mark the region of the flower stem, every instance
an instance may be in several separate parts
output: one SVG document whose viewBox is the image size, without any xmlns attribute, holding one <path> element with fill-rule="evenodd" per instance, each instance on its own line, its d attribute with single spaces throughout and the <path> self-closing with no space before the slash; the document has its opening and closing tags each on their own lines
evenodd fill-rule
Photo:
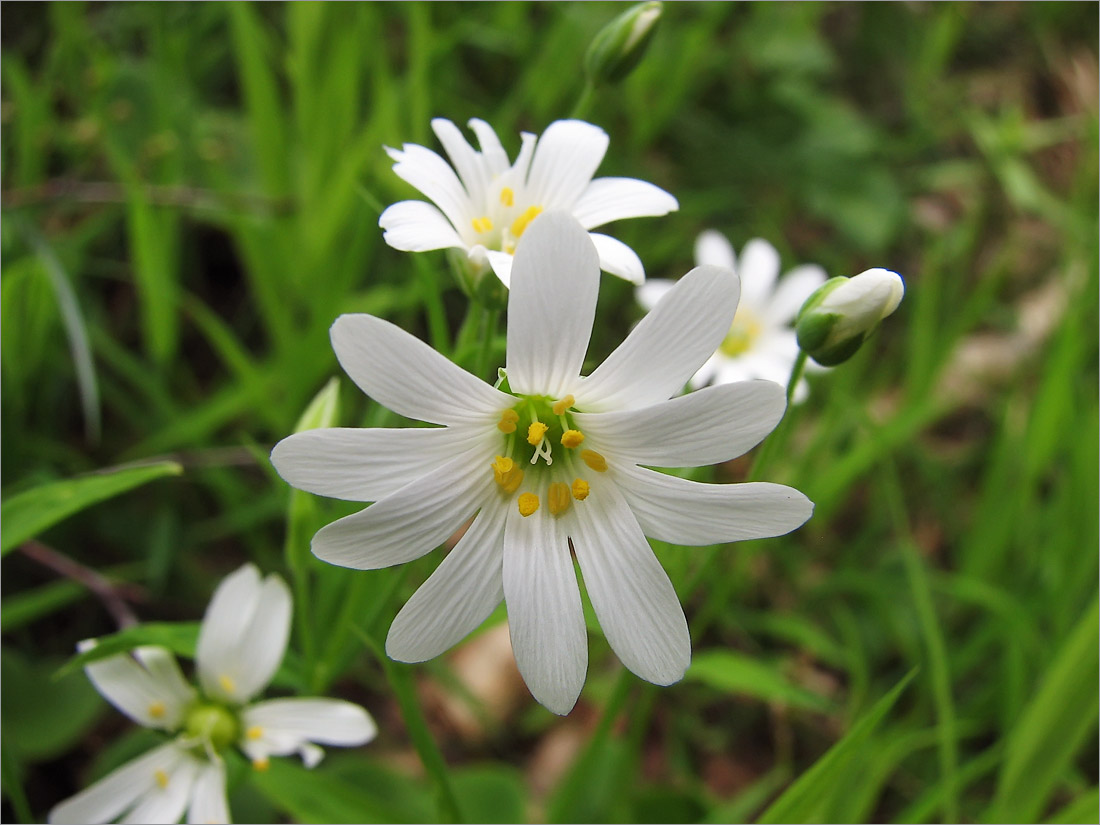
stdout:
<svg viewBox="0 0 1100 825">
<path fill-rule="evenodd" d="M 570 119 L 583 119 L 591 105 L 595 90 L 595 86 L 590 79 L 585 81 L 585 84 L 577 101 L 570 115 Z"/>
<path fill-rule="evenodd" d="M 481 345 L 474 366 L 474 374 L 481 378 L 485 379 L 492 353 L 492 348 L 500 313 L 498 309 L 486 309 L 484 313 Z"/>
<path fill-rule="evenodd" d="M 450 336 L 443 303 L 441 286 L 435 269 L 425 264 L 421 256 L 412 256 L 414 260 L 414 266 L 420 285 L 420 291 L 427 314 L 430 338 L 433 348 L 440 352 L 446 352 L 450 345 Z"/>
<path fill-rule="evenodd" d="M 775 452 L 778 444 L 786 441 L 786 437 L 793 414 L 791 403 L 795 389 L 804 371 L 807 355 L 801 350 L 792 368 L 786 391 L 787 410 L 777 427 L 764 443 L 757 456 L 749 472 L 747 480 L 752 481 L 759 479 Z"/>
<path fill-rule="evenodd" d="M 442 821 L 453 823 L 462 823 L 463 819 L 449 779 L 447 764 L 427 725 L 411 676 L 411 668 L 391 660 L 372 636 L 357 626 L 352 626 L 356 633 L 381 664 L 391 688 L 396 696 L 408 733 L 425 769 L 435 784 L 437 799 Z"/>
</svg>

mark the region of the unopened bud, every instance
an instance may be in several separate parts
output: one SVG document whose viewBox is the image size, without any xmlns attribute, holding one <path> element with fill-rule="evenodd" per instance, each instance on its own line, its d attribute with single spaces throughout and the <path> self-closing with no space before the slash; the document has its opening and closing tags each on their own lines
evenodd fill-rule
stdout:
<svg viewBox="0 0 1100 825">
<path fill-rule="evenodd" d="M 601 29 L 592 41 L 585 58 L 585 68 L 591 84 L 622 81 L 637 65 L 643 56 L 662 13 L 662 3 L 657 0 L 652 0 L 632 6 Z"/>
<path fill-rule="evenodd" d="M 876 267 L 851 278 L 837 277 L 829 280 L 815 291 L 803 305 L 796 319 L 796 333 L 800 348 L 822 366 L 836 366 L 851 357 L 880 322 L 897 308 L 904 294 L 904 282 L 897 273 Z"/>
</svg>

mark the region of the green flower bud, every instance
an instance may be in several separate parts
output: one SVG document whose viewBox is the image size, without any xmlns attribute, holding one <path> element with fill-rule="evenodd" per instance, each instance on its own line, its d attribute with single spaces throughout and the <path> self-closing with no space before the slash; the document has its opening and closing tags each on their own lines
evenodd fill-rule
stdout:
<svg viewBox="0 0 1100 825">
<path fill-rule="evenodd" d="M 585 69 L 591 84 L 622 81 L 637 65 L 643 56 L 662 13 L 662 3 L 657 0 L 651 0 L 633 6 L 610 22 L 599 31 L 591 43 L 585 58 Z"/>
<path fill-rule="evenodd" d="M 904 294 L 904 283 L 899 274 L 877 267 L 850 278 L 842 277 L 832 278 L 812 293 L 800 310 L 796 320 L 796 334 L 800 348 L 822 366 L 836 366 L 851 357 L 880 322 L 897 308 Z"/>
<path fill-rule="evenodd" d="M 187 736 L 197 740 L 206 741 L 216 750 L 221 750 L 237 741 L 240 736 L 240 725 L 235 714 L 223 706 L 215 704 L 198 704 L 189 710 L 184 721 L 184 730 Z"/>
</svg>

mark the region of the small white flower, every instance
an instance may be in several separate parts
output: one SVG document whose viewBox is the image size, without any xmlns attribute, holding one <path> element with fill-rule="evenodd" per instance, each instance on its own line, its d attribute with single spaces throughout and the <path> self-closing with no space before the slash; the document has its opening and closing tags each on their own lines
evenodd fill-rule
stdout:
<svg viewBox="0 0 1100 825">
<path fill-rule="evenodd" d="M 176 735 L 173 740 L 132 761 L 50 810 L 50 823 L 108 823 L 123 817 L 129 822 L 175 823 L 187 812 L 188 822 L 228 822 L 224 763 L 218 752 L 234 744 L 250 757 L 256 770 L 266 770 L 269 756 L 298 752 L 310 768 L 320 760 L 323 751 L 314 743 L 351 746 L 367 743 L 377 732 L 373 721 L 363 708 L 345 701 L 325 699 L 279 699 L 247 704 L 271 680 L 285 653 L 291 616 L 291 596 L 284 582 L 274 574 L 262 580 L 257 569 L 248 563 L 220 583 L 203 619 L 196 656 L 201 693 L 186 682 L 171 652 L 159 647 L 139 647 L 132 652 L 93 661 L 84 670 L 98 691 L 119 710 L 141 725 Z M 78 647 L 85 651 L 96 644 L 90 639 Z"/>
<path fill-rule="evenodd" d="M 839 277 L 831 279 L 813 293 L 800 311 L 796 323 L 798 342 L 813 359 L 824 366 L 834 366 L 846 360 L 858 350 L 864 340 L 882 320 L 895 311 L 904 296 L 904 283 L 900 275 L 890 270 L 875 268 L 863 272 L 851 278 Z"/>
<path fill-rule="evenodd" d="M 578 120 L 555 121 L 539 138 L 529 133 L 521 133 L 522 145 L 516 161 L 512 164 L 490 124 L 474 118 L 468 124 L 479 140 L 480 151 L 475 151 L 452 121 L 436 117 L 431 125 L 454 167 L 430 149 L 409 143 L 400 150 L 387 148 L 395 173 L 430 199 L 435 205 L 419 201 L 405 201 L 389 206 L 379 218 L 385 241 L 396 249 L 415 252 L 452 248 L 464 250 L 476 268 L 490 267 L 507 287 L 509 281 L 513 254 L 520 239 L 534 218 L 544 211 L 568 211 L 588 230 L 624 218 L 664 215 L 679 208 L 675 197 L 648 182 L 627 178 L 592 178 L 608 147 L 609 137 L 600 127 Z M 631 248 L 607 235 L 591 233 L 603 270 L 638 284 L 645 278 L 643 265 Z"/>
<path fill-rule="evenodd" d="M 752 239 L 746 244 L 738 261 L 730 242 L 720 233 L 710 230 L 700 233 L 695 246 L 696 265 L 706 264 L 734 269 L 741 279 L 741 294 L 735 317 L 727 334 L 717 349 L 689 382 L 694 389 L 710 383 L 721 384 L 757 378 L 773 381 L 785 387 L 799 353 L 793 322 L 804 301 L 827 279 L 824 269 L 814 263 L 796 267 L 780 278 L 780 257 L 776 249 L 764 239 Z M 673 281 L 653 279 L 638 287 L 636 295 L 643 307 L 650 310 L 673 285 Z M 793 399 L 797 403 L 808 397 L 808 386 L 804 377 L 797 384 Z"/>
<path fill-rule="evenodd" d="M 797 490 L 770 483 L 702 484 L 646 468 L 705 465 L 725 461 L 747 451 L 776 426 L 786 406 L 782 388 L 766 380 L 728 384 L 673 398 L 727 334 L 736 308 L 739 282 L 730 271 L 703 265 L 682 278 L 608 359 L 587 378 L 580 375 L 594 320 L 599 277 L 598 254 L 583 228 L 566 213 L 538 217 L 517 253 L 508 303 L 507 392 L 491 387 L 391 323 L 365 314 L 338 317 L 330 333 L 341 366 L 366 394 L 399 414 L 441 427 L 398 429 L 321 429 L 294 434 L 276 445 L 271 459 L 284 480 L 312 493 L 376 504 L 321 529 L 311 547 L 321 560 L 362 570 L 401 564 L 425 555 L 474 517 L 463 537 L 399 613 L 388 632 L 388 655 L 406 663 L 432 659 L 466 637 L 505 599 L 516 664 L 536 699 L 558 715 L 570 712 L 583 685 L 587 668 L 586 630 L 571 550 L 575 552 L 596 615 L 613 650 L 630 670 L 656 685 L 679 681 L 690 661 L 690 637 L 677 595 L 644 536 L 683 545 L 704 545 L 787 533 L 808 519 L 813 505 Z"/>
</svg>

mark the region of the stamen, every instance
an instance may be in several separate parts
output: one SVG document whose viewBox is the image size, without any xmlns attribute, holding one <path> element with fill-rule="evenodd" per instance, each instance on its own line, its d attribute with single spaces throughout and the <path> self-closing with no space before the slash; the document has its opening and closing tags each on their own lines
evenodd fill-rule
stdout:
<svg viewBox="0 0 1100 825">
<path fill-rule="evenodd" d="M 567 409 L 573 406 L 575 399 L 573 395 L 569 394 L 562 399 L 556 402 L 552 406 L 553 415 L 559 416 L 563 415 Z"/>
<path fill-rule="evenodd" d="M 252 765 L 254 769 L 259 772 L 265 772 L 269 769 L 270 765 L 269 759 L 265 756 L 263 757 L 259 757 L 253 760 Z"/>
<path fill-rule="evenodd" d="M 489 232 L 493 229 L 493 224 L 491 219 L 486 216 L 473 219 L 471 222 L 474 230 L 479 234 Z"/>
<path fill-rule="evenodd" d="M 530 206 L 513 222 L 510 228 L 510 233 L 516 240 L 521 236 L 528 226 L 543 210 L 543 206 Z"/>
<path fill-rule="evenodd" d="M 506 493 L 510 494 L 514 493 L 523 480 L 524 474 L 523 470 L 519 468 L 511 458 L 496 456 L 492 465 L 495 481 Z"/>
<path fill-rule="evenodd" d="M 533 514 L 539 508 L 539 500 L 536 494 L 527 492 L 520 495 L 518 499 L 518 508 L 522 517 L 527 517 Z"/>
<path fill-rule="evenodd" d="M 226 693 L 234 693 L 236 688 L 234 680 L 230 676 L 223 674 L 218 679 L 219 684 Z"/>
<path fill-rule="evenodd" d="M 260 739 L 263 735 L 263 728 L 260 726 L 250 726 L 246 732 L 246 736 L 248 739 L 255 740 Z"/>
<path fill-rule="evenodd" d="M 565 431 L 562 436 L 561 441 L 562 446 L 570 449 L 579 446 L 584 440 L 584 434 L 577 430 L 571 429 Z"/>
<path fill-rule="evenodd" d="M 572 485 L 572 496 L 579 501 L 585 500 L 589 494 L 589 484 L 584 479 L 576 478 Z"/>
<path fill-rule="evenodd" d="M 553 482 L 549 485 L 548 494 L 548 507 L 552 515 L 559 515 L 566 511 L 571 505 L 570 490 L 569 486 L 562 482 Z"/>
<path fill-rule="evenodd" d="M 607 463 L 605 458 L 598 452 L 591 450 L 585 450 L 580 453 L 580 457 L 589 468 L 598 472 L 605 472 L 607 469 Z"/>
<path fill-rule="evenodd" d="M 169 782 L 169 778 L 166 772 L 161 769 L 157 769 L 154 773 L 154 777 L 157 785 L 162 789 L 166 788 Z"/>
<path fill-rule="evenodd" d="M 159 701 L 155 701 L 149 705 L 148 710 L 149 715 L 155 719 L 161 719 L 165 714 L 166 708 L 163 702 Z"/>
<path fill-rule="evenodd" d="M 514 191 L 509 187 L 504 187 L 500 193 L 500 200 L 502 204 L 507 207 L 512 207 L 514 204 Z"/>
<path fill-rule="evenodd" d="M 500 431 L 507 434 L 513 433 L 516 429 L 516 423 L 519 419 L 519 416 L 514 409 L 507 409 L 502 412 L 497 426 Z"/>
<path fill-rule="evenodd" d="M 531 424 L 528 429 L 527 438 L 528 443 L 533 446 L 537 446 L 541 442 L 547 431 L 549 429 L 547 425 L 539 421 L 535 420 Z"/>
</svg>

